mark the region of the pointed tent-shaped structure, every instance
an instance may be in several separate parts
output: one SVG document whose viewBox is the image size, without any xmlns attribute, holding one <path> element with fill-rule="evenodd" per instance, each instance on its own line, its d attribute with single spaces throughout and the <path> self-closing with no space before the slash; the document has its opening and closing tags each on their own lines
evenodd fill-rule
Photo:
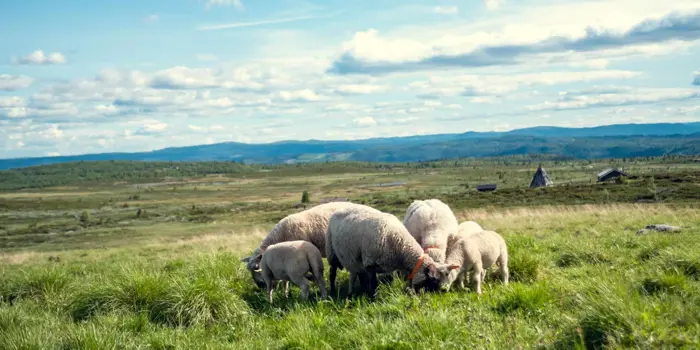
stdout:
<svg viewBox="0 0 700 350">
<path fill-rule="evenodd" d="M 533 177 L 533 178 L 530 184 L 530 188 L 533 188 L 549 186 L 553 185 L 553 183 L 546 172 L 542 167 L 543 166 L 539 165 L 537 170 Z"/>
</svg>

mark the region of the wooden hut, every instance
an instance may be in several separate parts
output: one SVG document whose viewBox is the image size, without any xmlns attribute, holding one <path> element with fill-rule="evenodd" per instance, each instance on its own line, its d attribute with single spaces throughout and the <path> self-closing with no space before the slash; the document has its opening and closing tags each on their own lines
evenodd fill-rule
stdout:
<svg viewBox="0 0 700 350">
<path fill-rule="evenodd" d="M 630 175 L 618 169 L 614 168 L 609 168 L 604 170 L 597 174 L 598 182 L 603 182 L 611 180 L 614 180 L 622 176 L 627 177 L 631 176 Z"/>
<path fill-rule="evenodd" d="M 495 191 L 497 187 L 497 185 L 495 184 L 483 184 L 481 185 L 477 185 L 476 189 L 480 192 L 488 192 Z"/>
</svg>

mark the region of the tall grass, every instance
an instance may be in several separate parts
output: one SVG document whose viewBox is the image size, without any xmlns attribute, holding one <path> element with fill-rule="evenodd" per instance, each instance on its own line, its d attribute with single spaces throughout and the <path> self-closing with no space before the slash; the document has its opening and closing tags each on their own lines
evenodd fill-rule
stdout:
<svg viewBox="0 0 700 350">
<path fill-rule="evenodd" d="M 301 301 L 295 286 L 287 299 L 277 290 L 274 303 L 268 304 L 264 290 L 255 287 L 239 258 L 247 253 L 266 231 L 253 227 L 248 235 L 240 231 L 161 241 L 144 246 L 17 255 L 0 267 L 0 349 L 135 348 L 177 349 L 202 348 L 249 349 L 269 348 L 362 349 L 467 348 L 490 349 L 515 348 L 692 348 L 700 345 L 700 282 L 698 278 L 700 215 L 696 209 L 658 205 L 604 205 L 489 211 L 489 215 L 472 212 L 484 226 L 502 233 L 509 247 L 511 283 L 502 285 L 496 269 L 489 271 L 482 296 L 470 290 L 412 295 L 405 292 L 400 278 L 380 285 L 376 300 L 335 298 L 328 301 L 319 301 L 317 288 L 313 283 L 310 302 Z M 635 234 L 637 229 L 656 221 L 684 226 L 680 233 Z M 340 273 L 340 290 L 344 292 L 347 274 Z M 50 260 L 46 256 L 60 255 L 60 261 Z"/>
</svg>

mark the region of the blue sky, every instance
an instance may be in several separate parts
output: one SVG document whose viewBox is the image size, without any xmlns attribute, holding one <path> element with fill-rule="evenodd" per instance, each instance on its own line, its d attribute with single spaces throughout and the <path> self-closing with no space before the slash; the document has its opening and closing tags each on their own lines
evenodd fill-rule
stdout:
<svg viewBox="0 0 700 350">
<path fill-rule="evenodd" d="M 0 158 L 122 151 L 145 151 L 167 147 L 231 141 L 260 143 L 289 139 L 355 139 L 382 136 L 503 130 L 540 125 L 585 126 L 619 123 L 680 122 L 700 120 L 700 3 L 696 0 L 570 0 L 369 1 L 223 0 L 118 0 L 92 1 L 0 0 L 0 150 Z"/>
</svg>

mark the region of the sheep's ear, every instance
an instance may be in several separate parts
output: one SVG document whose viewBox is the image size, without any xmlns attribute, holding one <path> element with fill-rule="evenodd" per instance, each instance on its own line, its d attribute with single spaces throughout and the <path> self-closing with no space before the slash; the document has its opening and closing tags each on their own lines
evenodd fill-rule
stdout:
<svg viewBox="0 0 700 350">
<path fill-rule="evenodd" d="M 250 261 L 251 257 L 246 257 L 244 258 L 243 258 L 239 261 L 246 263 L 249 261 Z"/>
<path fill-rule="evenodd" d="M 430 264 L 428 267 L 428 269 L 427 273 L 428 277 L 435 279 L 439 279 L 440 277 L 439 271 L 438 270 L 434 264 Z"/>
<path fill-rule="evenodd" d="M 452 270 L 459 269 L 461 266 L 460 265 L 452 264 L 448 267 L 450 269 L 448 270 Z"/>
</svg>

